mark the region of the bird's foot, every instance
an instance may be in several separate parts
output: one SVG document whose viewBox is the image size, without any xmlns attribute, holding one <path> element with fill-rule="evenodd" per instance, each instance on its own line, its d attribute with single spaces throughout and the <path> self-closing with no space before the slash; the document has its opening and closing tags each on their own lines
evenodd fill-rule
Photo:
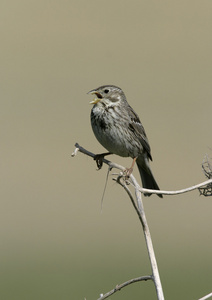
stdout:
<svg viewBox="0 0 212 300">
<path fill-rule="evenodd" d="M 124 175 L 126 179 L 128 179 L 132 173 L 133 172 L 133 168 L 137 158 L 135 157 L 133 160 L 132 164 L 130 168 L 126 168 L 124 172 Z"/>
<path fill-rule="evenodd" d="M 126 168 L 124 171 L 124 175 L 125 179 L 128 179 L 132 173 L 133 171 L 133 167 L 129 167 L 131 168 Z"/>
<path fill-rule="evenodd" d="M 126 185 L 129 185 L 130 184 L 129 180 L 131 173 L 132 175 L 133 169 L 134 168 L 126 168 L 123 172 L 123 179 Z"/>
<path fill-rule="evenodd" d="M 110 155 L 111 154 L 109 151 L 108 153 L 96 154 L 94 157 L 94 159 L 96 162 L 98 170 L 100 170 L 101 169 L 103 164 L 103 160 L 106 155 Z"/>
</svg>

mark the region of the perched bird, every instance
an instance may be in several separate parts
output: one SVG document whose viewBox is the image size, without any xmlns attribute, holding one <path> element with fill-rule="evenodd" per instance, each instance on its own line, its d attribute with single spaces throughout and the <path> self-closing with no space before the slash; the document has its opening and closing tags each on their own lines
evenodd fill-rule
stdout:
<svg viewBox="0 0 212 300">
<path fill-rule="evenodd" d="M 149 163 L 149 159 L 152 160 L 150 146 L 143 126 L 142 125 L 138 116 L 133 109 L 128 103 L 125 95 L 121 88 L 113 85 L 105 85 L 91 91 L 87 94 L 93 94 L 96 96 L 94 100 L 89 103 L 94 104 L 94 105 L 91 111 L 91 123 L 93 131 L 99 143 L 109 151 L 109 153 L 104 153 L 96 156 L 97 164 L 100 169 L 102 167 L 101 158 L 109 154 L 115 154 L 124 157 L 131 157 L 133 161 L 131 168 L 127 169 L 126 168 L 128 177 L 132 173 L 133 167 L 136 161 L 140 174 L 143 188 L 159 190 L 159 187 L 156 182 L 151 171 Z M 145 196 L 150 196 L 152 193 L 146 193 Z M 161 194 L 157 195 L 162 198 Z"/>
</svg>

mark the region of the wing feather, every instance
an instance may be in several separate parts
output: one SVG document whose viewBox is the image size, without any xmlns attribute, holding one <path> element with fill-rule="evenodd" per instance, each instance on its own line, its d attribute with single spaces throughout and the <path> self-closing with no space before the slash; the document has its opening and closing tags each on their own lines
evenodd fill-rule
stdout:
<svg viewBox="0 0 212 300">
<path fill-rule="evenodd" d="M 139 140 L 141 144 L 146 151 L 148 155 L 148 156 L 152 161 L 151 152 L 151 151 L 147 136 L 146 135 L 144 128 L 138 116 L 133 109 L 129 106 L 129 118 L 130 116 L 129 128 L 136 136 Z"/>
</svg>

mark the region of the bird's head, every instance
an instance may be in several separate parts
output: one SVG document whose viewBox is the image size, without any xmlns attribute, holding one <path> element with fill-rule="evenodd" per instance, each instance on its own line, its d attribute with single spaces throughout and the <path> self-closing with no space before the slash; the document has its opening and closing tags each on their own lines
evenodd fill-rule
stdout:
<svg viewBox="0 0 212 300">
<path fill-rule="evenodd" d="M 122 101 L 126 101 L 126 99 L 124 93 L 121 88 L 118 87 L 113 85 L 103 85 L 105 86 L 101 86 L 96 89 L 94 89 L 87 93 L 90 94 L 95 95 L 95 98 L 89 103 L 92 104 L 96 104 L 99 102 L 104 102 L 104 104 L 108 105 L 117 104 Z"/>
</svg>

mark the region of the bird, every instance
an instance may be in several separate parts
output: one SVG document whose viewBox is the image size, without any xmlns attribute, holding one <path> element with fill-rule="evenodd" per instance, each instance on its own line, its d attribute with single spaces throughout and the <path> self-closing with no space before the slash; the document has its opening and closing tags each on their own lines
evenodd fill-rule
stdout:
<svg viewBox="0 0 212 300">
<path fill-rule="evenodd" d="M 137 114 L 134 110 L 128 103 L 125 95 L 122 89 L 114 85 L 103 85 L 88 92 L 88 94 L 95 95 L 95 98 L 89 103 L 93 105 L 90 116 L 91 124 L 95 136 L 101 145 L 110 152 L 95 155 L 95 159 L 98 167 L 100 169 L 102 165 L 102 160 L 106 155 L 113 154 L 123 157 L 130 157 L 133 159 L 132 166 L 126 170 L 126 174 L 128 177 L 132 173 L 135 162 L 136 163 L 139 171 L 143 187 L 144 188 L 158 190 L 160 189 L 152 173 L 149 162 L 152 159 L 150 146 L 143 126 Z M 150 196 L 152 193 L 144 193 L 145 196 Z M 156 194 L 162 198 L 162 194 Z"/>
</svg>

